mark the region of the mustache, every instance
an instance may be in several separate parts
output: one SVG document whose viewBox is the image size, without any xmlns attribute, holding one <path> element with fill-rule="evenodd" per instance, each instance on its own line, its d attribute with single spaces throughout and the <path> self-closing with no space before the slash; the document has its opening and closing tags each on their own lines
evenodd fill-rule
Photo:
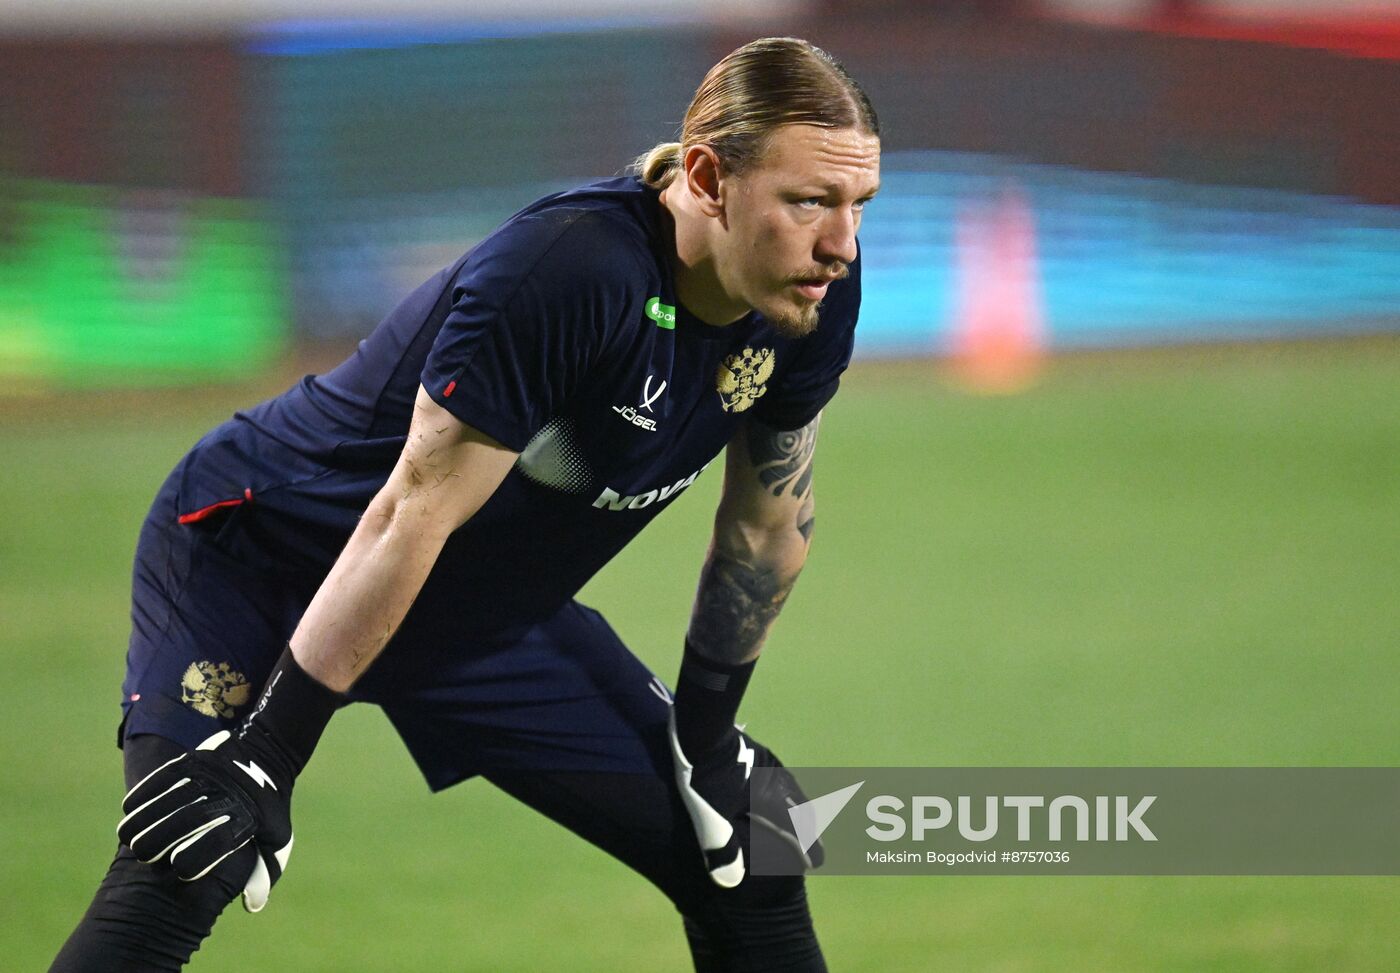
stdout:
<svg viewBox="0 0 1400 973">
<path fill-rule="evenodd" d="M 850 272 L 849 266 L 843 262 L 822 268 L 818 268 L 802 273 L 791 275 L 788 279 L 788 283 L 802 283 L 814 281 L 827 282 L 832 282 L 848 277 Z"/>
</svg>

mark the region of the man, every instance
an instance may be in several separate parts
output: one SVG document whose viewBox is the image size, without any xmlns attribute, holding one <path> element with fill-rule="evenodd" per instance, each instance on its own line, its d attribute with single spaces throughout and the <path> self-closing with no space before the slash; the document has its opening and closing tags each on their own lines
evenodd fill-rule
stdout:
<svg viewBox="0 0 1400 973">
<path fill-rule="evenodd" d="M 800 879 L 747 873 L 751 827 L 783 828 L 787 803 L 802 798 L 790 779 L 773 793 L 748 793 L 751 769 L 777 760 L 733 724 L 762 643 L 805 561 L 813 524 L 812 465 L 818 419 L 849 360 L 859 301 L 858 224 L 879 183 L 878 122 L 866 96 L 833 59 L 806 42 L 778 37 L 742 46 L 710 70 L 687 113 L 680 143 L 661 144 L 638 163 L 639 176 L 605 180 L 535 202 L 398 306 L 345 363 L 218 427 L 184 457 L 157 497 L 138 544 L 122 730 L 128 786 L 118 854 L 94 903 L 54 964 L 55 971 L 179 969 L 236 895 L 257 912 L 291 855 L 290 791 L 332 713 L 348 700 L 381 704 L 435 790 L 479 774 L 632 866 L 669 896 L 682 914 L 697 970 L 824 970 Z M 574 593 L 727 447 L 723 490 L 673 696 Z"/>
</svg>

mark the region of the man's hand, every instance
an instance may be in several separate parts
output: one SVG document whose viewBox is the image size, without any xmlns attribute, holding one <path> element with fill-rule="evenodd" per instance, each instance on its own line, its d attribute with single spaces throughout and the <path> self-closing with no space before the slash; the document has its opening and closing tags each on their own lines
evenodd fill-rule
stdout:
<svg viewBox="0 0 1400 973">
<path fill-rule="evenodd" d="M 144 863 L 166 862 L 185 881 L 197 881 L 251 841 L 258 854 L 242 891 L 245 909 L 255 913 L 264 907 L 273 884 L 280 878 L 292 848 L 290 805 L 293 782 L 311 756 L 324 728 L 343 698 L 301 669 L 289 645 L 272 669 L 259 701 L 234 734 L 226 730 L 212 735 L 195 749 L 162 765 L 137 784 L 124 798 L 118 837 Z"/>
<path fill-rule="evenodd" d="M 763 793 L 752 792 L 753 768 L 783 767 L 781 762 L 771 751 L 736 728 L 720 745 L 692 762 L 683 751 L 676 732 L 674 706 L 669 714 L 668 731 L 677 785 L 704 854 L 707 871 L 714 882 L 724 888 L 739 886 L 746 874 L 743 836 L 752 829 L 742 825 L 757 825 L 799 857 L 804 868 L 819 867 L 823 854 L 819 842 L 804 853 L 792 829 L 788 809 L 808 799 L 787 770 L 773 776 Z"/>
<path fill-rule="evenodd" d="M 265 906 L 271 888 L 285 868 L 293 843 L 289 803 L 295 772 L 289 773 L 284 760 L 258 745 L 263 735 L 252 732 L 239 741 L 226 729 L 206 739 L 198 748 L 162 765 L 137 784 L 125 797 L 117 836 L 145 863 L 167 861 L 178 876 L 185 881 L 198 880 L 251 841 L 259 853 L 242 895 L 245 908 L 255 914 Z"/>
</svg>

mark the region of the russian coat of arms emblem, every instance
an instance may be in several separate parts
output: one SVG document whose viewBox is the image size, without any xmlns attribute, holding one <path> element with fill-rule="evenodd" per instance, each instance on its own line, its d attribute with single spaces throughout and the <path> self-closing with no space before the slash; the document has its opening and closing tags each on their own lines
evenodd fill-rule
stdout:
<svg viewBox="0 0 1400 973">
<path fill-rule="evenodd" d="M 252 687 L 242 673 L 233 670 L 229 664 L 204 661 L 191 664 L 184 673 L 181 682 L 181 700 L 203 715 L 216 718 L 231 718 L 235 713 L 236 708 L 249 702 Z"/>
<path fill-rule="evenodd" d="M 716 372 L 716 389 L 721 398 L 723 410 L 727 412 L 745 412 L 767 391 L 766 384 L 771 377 L 775 366 L 775 357 L 772 348 L 755 349 L 747 347 L 740 352 L 729 356 L 723 360 Z"/>
</svg>

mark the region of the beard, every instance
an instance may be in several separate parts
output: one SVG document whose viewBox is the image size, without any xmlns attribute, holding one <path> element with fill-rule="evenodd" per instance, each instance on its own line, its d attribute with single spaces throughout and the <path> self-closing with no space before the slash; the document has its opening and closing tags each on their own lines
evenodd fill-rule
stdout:
<svg viewBox="0 0 1400 973">
<path fill-rule="evenodd" d="M 786 338 L 793 339 L 804 338 L 817 330 L 819 323 L 819 314 L 822 302 L 801 302 L 796 307 L 788 306 L 771 314 L 765 313 L 765 317 L 779 334 Z M 849 276 L 850 270 L 848 265 L 839 263 L 834 265 L 835 273 L 825 268 L 812 271 L 789 278 L 788 283 L 795 284 L 815 278 L 832 277 L 833 283 Z"/>
<path fill-rule="evenodd" d="M 780 335 L 789 339 L 801 339 L 811 334 L 818 328 L 820 302 L 799 307 L 790 307 L 764 316 Z"/>
</svg>

